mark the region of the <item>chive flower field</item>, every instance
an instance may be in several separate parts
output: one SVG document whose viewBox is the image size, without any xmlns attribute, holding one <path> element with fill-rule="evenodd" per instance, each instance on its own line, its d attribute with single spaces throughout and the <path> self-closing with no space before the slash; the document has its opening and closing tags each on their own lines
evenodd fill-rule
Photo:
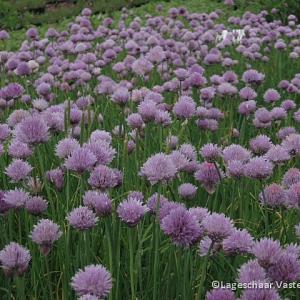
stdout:
<svg viewBox="0 0 300 300">
<path fill-rule="evenodd" d="M 287 23 L 280 21 L 276 9 L 256 14 L 249 12 L 221 23 L 222 11 L 192 13 L 185 7 L 166 8 L 158 4 L 155 12 L 137 18 L 124 8 L 118 18 L 95 18 L 87 7 L 66 28 L 59 30 L 49 27 L 45 34 L 32 27 L 26 33 L 15 52 L 7 47 L 12 35 L 3 29 L 0 33 L 0 299 L 33 300 L 95 300 L 100 299 L 121 300 L 300 300 L 300 25 L 294 15 L 289 15 Z M 232 289 L 228 284 L 240 286 Z M 231 6 L 233 1 L 224 1 Z"/>
</svg>

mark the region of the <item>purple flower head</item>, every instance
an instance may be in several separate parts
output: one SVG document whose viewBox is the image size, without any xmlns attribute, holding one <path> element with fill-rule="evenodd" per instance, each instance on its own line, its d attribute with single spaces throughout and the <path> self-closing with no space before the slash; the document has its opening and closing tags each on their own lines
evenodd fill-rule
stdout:
<svg viewBox="0 0 300 300">
<path fill-rule="evenodd" d="M 92 132 L 90 137 L 89 142 L 93 143 L 94 142 L 101 141 L 105 142 L 109 144 L 111 144 L 112 138 L 111 134 L 108 132 L 104 130 L 96 130 Z"/>
<path fill-rule="evenodd" d="M 122 105 L 126 104 L 129 100 L 129 93 L 127 89 L 123 87 L 119 87 L 119 88 L 115 90 L 112 96 L 112 101 L 118 104 Z"/>
<path fill-rule="evenodd" d="M 129 126 L 133 129 L 142 129 L 144 126 L 145 125 L 143 120 L 140 114 L 138 113 L 131 113 L 127 118 L 127 122 L 128 126 Z"/>
<path fill-rule="evenodd" d="M 43 82 L 41 84 L 37 86 L 37 91 L 38 95 L 42 97 L 42 96 L 46 97 L 47 96 L 51 93 L 51 88 L 50 84 Z"/>
<path fill-rule="evenodd" d="M 156 112 L 155 117 L 154 123 L 161 125 L 162 127 L 166 127 L 170 125 L 172 122 L 171 116 L 169 112 L 158 109 Z"/>
<path fill-rule="evenodd" d="M 110 188 L 113 188 L 119 185 L 119 178 L 117 173 L 116 170 L 115 170 L 103 165 L 98 165 L 100 166 L 95 167 L 90 176 L 88 180 L 88 182 L 93 188 L 97 188 L 103 191 L 104 191 Z"/>
<path fill-rule="evenodd" d="M 290 155 L 287 149 L 280 145 L 273 145 L 267 152 L 264 157 L 275 164 L 281 164 L 290 159 L 291 159 Z"/>
<path fill-rule="evenodd" d="M 294 183 L 296 184 L 291 185 L 287 191 L 287 201 L 288 205 L 294 207 L 298 208 L 300 205 L 300 182 Z"/>
<path fill-rule="evenodd" d="M 30 117 L 30 115 L 28 111 L 21 109 L 17 110 L 14 110 L 9 116 L 7 120 L 7 123 L 10 127 L 14 127 L 25 119 L 25 118 Z"/>
<path fill-rule="evenodd" d="M 15 59 L 9 59 L 6 64 L 6 68 L 10 71 L 11 71 L 15 70 L 18 65 L 18 61 Z"/>
<path fill-rule="evenodd" d="M 297 168 L 290 168 L 284 175 L 282 180 L 282 184 L 287 188 L 291 187 L 294 184 L 300 182 L 300 170 Z"/>
<path fill-rule="evenodd" d="M 245 87 L 240 90 L 239 94 L 242 99 L 246 101 L 251 100 L 255 100 L 257 96 L 257 93 L 252 88 L 248 87 Z"/>
<path fill-rule="evenodd" d="M 184 183 L 186 184 L 181 184 L 178 188 L 178 193 L 182 198 L 187 199 L 191 199 L 195 197 L 198 188 L 194 185 L 190 183 Z"/>
<path fill-rule="evenodd" d="M 272 175 L 273 171 L 273 164 L 268 160 L 264 158 L 260 157 L 257 157 L 250 159 L 248 163 L 245 165 L 245 169 L 244 171 L 246 176 L 253 179 L 263 179 L 267 178 Z"/>
<path fill-rule="evenodd" d="M 68 214 L 67 219 L 70 225 L 76 229 L 81 230 L 86 230 L 91 228 L 95 226 L 98 220 L 98 217 L 96 217 L 95 213 L 87 207 L 83 206 L 74 209 Z"/>
<path fill-rule="evenodd" d="M 17 83 L 9 83 L 7 86 L 0 90 L 0 94 L 2 98 L 6 99 L 7 101 L 15 99 L 19 97 L 24 93 L 24 89 L 23 86 Z"/>
<path fill-rule="evenodd" d="M 27 271 L 31 258 L 29 250 L 15 242 L 11 242 L 11 243 L 5 246 L 0 252 L 0 260 L 1 266 L 4 271 L 5 275 L 9 277 L 16 276 L 21 276 Z"/>
<path fill-rule="evenodd" d="M 18 182 L 25 179 L 30 173 L 32 171 L 32 167 L 29 164 L 29 163 L 19 159 L 16 159 L 11 162 L 11 163 L 5 170 L 5 174 L 14 182 Z"/>
<path fill-rule="evenodd" d="M 275 121 L 282 120 L 286 118 L 287 117 L 287 113 L 283 108 L 279 107 L 274 107 L 271 111 L 272 119 Z"/>
<path fill-rule="evenodd" d="M 242 161 L 236 160 L 231 160 L 227 163 L 226 172 L 227 176 L 238 179 L 242 178 L 244 175 L 244 164 Z"/>
<path fill-rule="evenodd" d="M 222 171 L 217 169 L 219 167 L 213 163 L 206 162 L 202 162 L 204 163 L 199 164 L 198 170 L 196 171 L 194 175 L 195 179 L 199 181 L 203 186 L 207 192 L 211 194 L 215 192 L 217 186 L 220 182 L 221 178 L 219 178 L 223 176 Z"/>
<path fill-rule="evenodd" d="M 269 122 L 265 122 L 267 123 L 262 122 L 257 118 L 255 117 L 252 121 L 252 123 L 254 127 L 259 129 L 264 128 L 270 128 L 272 126 L 272 122 L 271 121 Z M 268 119 L 270 115 L 268 112 Z"/>
<path fill-rule="evenodd" d="M 44 143 L 48 141 L 49 137 L 48 127 L 41 117 L 36 115 L 35 116 L 31 116 L 27 117 L 23 120 L 16 126 L 14 134 L 16 139 L 23 143 L 35 145 L 34 144 Z"/>
<path fill-rule="evenodd" d="M 279 139 L 284 140 L 288 135 L 296 133 L 296 129 L 293 127 L 284 127 L 282 128 L 278 131 L 277 135 Z"/>
<path fill-rule="evenodd" d="M 107 164 L 111 163 L 114 158 L 116 153 L 115 149 L 110 146 L 107 142 L 98 140 L 100 141 L 98 141 L 92 142 L 85 145 L 85 147 L 89 149 L 95 156 L 97 160 L 97 164 L 107 165 Z"/>
<path fill-rule="evenodd" d="M 85 148 L 78 148 L 71 152 L 71 153 L 67 159 L 66 157 L 65 163 L 65 167 L 70 170 L 74 171 L 78 173 L 83 173 L 83 172 L 91 170 L 95 164 L 97 160 L 95 156 L 89 149 Z"/>
<path fill-rule="evenodd" d="M 233 160 L 237 161 L 246 162 L 251 158 L 251 153 L 246 149 L 240 145 L 236 144 L 231 144 L 233 145 L 228 146 L 223 149 L 223 158 L 226 164 L 227 163 Z"/>
<path fill-rule="evenodd" d="M 70 111 L 70 122 L 72 125 L 76 125 L 76 124 L 80 123 L 80 122 L 82 118 L 82 111 L 77 108 L 71 108 Z"/>
<path fill-rule="evenodd" d="M 10 131 L 11 132 L 8 125 L 6 124 L 0 124 L 0 142 L 2 142 L 6 140 L 10 135 Z"/>
<path fill-rule="evenodd" d="M 209 53 L 204 57 L 204 62 L 206 65 L 217 64 L 221 62 L 221 57 L 220 53 L 211 53 L 213 52 Z"/>
<path fill-rule="evenodd" d="M 280 94 L 276 91 L 278 90 L 272 89 L 268 89 L 264 94 L 263 99 L 264 97 L 265 102 L 269 103 L 273 103 L 279 100 L 280 98 Z"/>
<path fill-rule="evenodd" d="M 300 156 L 300 134 L 296 133 L 289 134 L 282 142 L 282 146 L 288 150 L 291 155 L 295 155 Z"/>
<path fill-rule="evenodd" d="M 38 38 L 38 33 L 37 29 L 32 27 L 33 28 L 29 28 L 26 33 L 26 36 L 31 39 L 34 40 Z"/>
<path fill-rule="evenodd" d="M 294 255 L 294 256 L 299 257 L 300 251 L 300 247 L 299 245 L 295 243 L 291 243 L 291 244 L 286 245 L 284 251 L 284 253 Z"/>
<path fill-rule="evenodd" d="M 164 183 L 168 182 L 174 178 L 177 172 L 177 169 L 175 165 L 170 157 L 162 153 L 159 153 L 152 156 L 145 162 L 140 171 L 139 175 L 147 178 L 152 185 L 157 183 L 160 182 Z"/>
<path fill-rule="evenodd" d="M 15 71 L 18 76 L 26 76 L 30 74 L 31 72 L 31 70 L 28 63 L 26 62 L 20 62 L 17 67 Z"/>
<path fill-rule="evenodd" d="M 234 228 L 232 221 L 227 217 L 223 214 L 213 213 L 204 218 L 201 224 L 205 231 L 205 232 L 212 241 L 217 242 L 219 242 L 230 236 L 233 232 Z"/>
<path fill-rule="evenodd" d="M 196 114 L 199 118 L 204 120 L 210 117 L 211 117 L 210 114 L 210 110 L 203 106 L 198 106 L 196 112 Z"/>
<path fill-rule="evenodd" d="M 35 99 L 32 103 L 33 107 L 36 109 L 40 111 L 46 110 L 49 106 L 48 102 L 44 99 Z"/>
<path fill-rule="evenodd" d="M 214 254 L 220 251 L 221 251 L 221 243 L 219 242 L 212 241 L 208 236 L 204 236 L 206 237 L 202 238 L 199 244 L 199 249 L 198 253 L 201 257 Z"/>
<path fill-rule="evenodd" d="M 259 84 L 264 80 L 265 76 L 264 74 L 260 73 L 256 70 L 252 69 L 245 71 L 242 76 L 242 79 L 245 83 L 250 84 Z"/>
<path fill-rule="evenodd" d="M 131 67 L 133 72 L 138 75 L 142 77 L 150 73 L 153 68 L 153 64 L 147 59 L 143 57 L 141 57 L 133 62 L 132 67 Z"/>
<path fill-rule="evenodd" d="M 223 74 L 222 79 L 223 77 L 224 81 L 229 83 L 236 84 L 238 83 L 238 77 L 236 73 L 232 71 L 227 71 Z"/>
<path fill-rule="evenodd" d="M 252 249 L 252 253 L 254 254 L 258 261 L 261 266 L 265 268 L 269 267 L 275 264 L 278 260 L 282 254 L 283 251 L 278 241 L 268 238 L 263 238 L 255 243 Z"/>
<path fill-rule="evenodd" d="M 237 94 L 238 92 L 237 88 L 233 85 L 229 83 L 225 82 L 226 83 L 221 83 L 217 88 L 217 92 L 222 96 L 233 96 Z"/>
<path fill-rule="evenodd" d="M 217 121 L 222 120 L 224 118 L 224 114 L 220 109 L 213 107 L 212 107 L 208 109 L 207 113 L 207 117 Z"/>
<path fill-rule="evenodd" d="M 111 200 L 108 195 L 109 194 L 103 193 L 99 193 L 98 191 L 94 191 L 90 190 L 91 191 L 86 191 L 83 197 L 83 204 L 91 209 L 95 210 L 97 216 L 102 217 L 110 214 L 112 210 L 112 204 Z"/>
<path fill-rule="evenodd" d="M 85 96 L 79 97 L 76 101 L 76 105 L 77 105 L 79 109 L 86 109 L 90 104 L 94 103 L 94 98 L 88 95 L 89 96 Z"/>
<path fill-rule="evenodd" d="M 212 101 L 215 96 L 215 93 L 216 91 L 214 87 L 205 87 L 207 88 L 202 88 L 200 91 L 200 97 L 204 102 L 208 102 Z"/>
<path fill-rule="evenodd" d="M 151 100 L 158 104 L 162 104 L 164 99 L 162 93 L 164 89 L 162 87 L 156 86 L 151 90 L 149 90 L 145 88 L 142 88 L 141 92 L 143 97 L 144 97 L 144 100 Z"/>
<path fill-rule="evenodd" d="M 168 10 L 168 14 L 170 17 L 175 19 L 178 15 L 179 13 L 178 9 L 174 7 L 172 7 Z"/>
<path fill-rule="evenodd" d="M 217 288 L 212 290 L 208 292 L 207 291 L 206 298 L 204 299 L 209 300 L 236 300 L 236 298 L 234 293 L 232 290 L 221 288 Z"/>
<path fill-rule="evenodd" d="M 274 48 L 278 50 L 282 50 L 286 48 L 286 45 L 283 40 L 279 40 L 274 44 Z"/>
<path fill-rule="evenodd" d="M 180 205 L 179 207 L 171 210 L 169 214 L 162 219 L 161 224 L 161 228 L 166 235 L 170 236 L 172 240 L 175 244 L 180 246 L 187 247 L 193 244 L 199 240 L 203 233 L 201 228 L 197 220 L 192 216 L 190 212 Z"/>
<path fill-rule="evenodd" d="M 117 209 L 118 216 L 121 218 L 124 223 L 125 223 L 130 227 L 135 227 L 140 221 L 147 212 L 149 209 L 147 206 L 143 205 L 143 203 L 139 200 L 135 198 L 129 198 L 120 203 Z"/>
<path fill-rule="evenodd" d="M 189 77 L 189 75 L 188 71 L 182 68 L 178 68 L 180 69 L 176 69 L 174 72 L 175 76 L 177 77 L 179 81 L 183 81 Z"/>
<path fill-rule="evenodd" d="M 277 207 L 282 206 L 286 204 L 287 198 L 286 191 L 279 185 L 275 183 L 269 185 L 264 188 L 264 192 L 259 193 L 259 198 L 262 203 L 271 207 Z"/>
<path fill-rule="evenodd" d="M 174 104 L 173 109 L 173 113 L 179 118 L 190 118 L 194 116 L 196 112 L 196 105 L 192 98 L 191 98 L 187 96 L 182 96 L 179 100 L 179 101 Z"/>
<path fill-rule="evenodd" d="M 200 224 L 204 218 L 208 215 L 209 215 L 208 209 L 200 207 L 191 207 L 189 210 L 189 211 L 196 219 Z"/>
<path fill-rule="evenodd" d="M 56 156 L 62 159 L 63 159 L 69 156 L 75 150 L 80 148 L 80 144 L 79 143 L 76 139 L 72 138 L 66 138 L 59 141 L 55 148 L 55 152 Z"/>
<path fill-rule="evenodd" d="M 122 185 L 123 181 L 123 173 L 119 170 L 115 168 L 114 167 L 113 171 L 115 178 L 115 187 L 120 187 Z"/>
<path fill-rule="evenodd" d="M 80 270 L 72 277 L 71 282 L 71 286 L 79 296 L 90 295 L 96 296 L 98 300 L 106 297 L 109 293 L 112 287 L 112 280 L 111 275 L 106 268 L 101 265 L 90 265 Z"/>
<path fill-rule="evenodd" d="M 279 257 L 278 261 L 268 269 L 267 273 L 269 278 L 273 281 L 280 282 L 291 282 L 298 281 L 300 278 L 300 261 L 297 255 L 292 254 L 287 252 L 288 251 L 284 251 L 284 253 Z"/>
<path fill-rule="evenodd" d="M 243 229 L 244 230 L 239 230 L 235 229 L 230 236 L 224 239 L 222 244 L 224 250 L 226 254 L 243 254 L 250 253 L 251 250 L 253 245 L 253 239 L 251 235 L 249 234 L 247 230 Z"/>
<path fill-rule="evenodd" d="M 147 206 L 150 210 L 150 212 L 154 214 L 158 210 L 159 210 L 162 205 L 167 202 L 169 202 L 169 200 L 165 197 L 163 195 L 159 195 L 156 193 L 149 197 L 147 202 Z"/>
<path fill-rule="evenodd" d="M 240 114 L 244 115 L 248 115 L 254 112 L 255 112 L 256 108 L 256 101 L 254 100 L 247 100 L 249 101 L 245 101 L 240 104 L 238 110 Z"/>
<path fill-rule="evenodd" d="M 5 30 L 0 30 L 0 40 L 5 40 L 9 39 L 9 35 L 7 31 Z"/>
<path fill-rule="evenodd" d="M 130 139 L 127 143 L 127 150 L 128 154 L 130 154 L 136 149 L 136 145 L 135 141 L 131 140 Z"/>
<path fill-rule="evenodd" d="M 250 140 L 249 145 L 250 143 L 250 147 L 253 153 L 258 154 L 263 154 L 267 152 L 272 146 L 272 143 L 269 137 L 265 135 L 258 135 L 258 136 Z"/>
<path fill-rule="evenodd" d="M 217 160 L 217 159 L 221 157 L 222 153 L 222 152 L 221 148 L 217 145 L 216 144 L 208 143 L 201 147 L 200 152 L 200 154 L 205 160 L 209 162 L 213 162 Z"/>
<path fill-rule="evenodd" d="M 234 6 L 234 0 L 224 0 L 224 4 L 228 6 Z"/>
<path fill-rule="evenodd" d="M 88 8 L 84 8 L 81 12 L 82 15 L 86 17 L 88 17 L 92 15 L 92 10 Z"/>
<path fill-rule="evenodd" d="M 270 123 L 272 120 L 272 113 L 265 108 L 263 107 L 258 109 L 257 109 L 255 113 L 255 119 L 261 123 L 266 124 Z"/>
<path fill-rule="evenodd" d="M 6 191 L 3 199 L 6 204 L 9 205 L 10 208 L 18 209 L 23 207 L 29 196 L 24 190 L 20 189 L 17 189 L 13 190 Z"/>
<path fill-rule="evenodd" d="M 39 215 L 46 211 L 48 206 L 48 205 L 47 201 L 42 198 L 43 197 L 36 196 L 28 199 L 25 203 L 25 207 L 30 214 L 35 215 Z"/>
<path fill-rule="evenodd" d="M 138 191 L 131 191 L 128 195 L 128 199 L 130 198 L 134 198 L 142 202 L 144 201 L 144 196 L 142 192 Z"/>
<path fill-rule="evenodd" d="M 53 169 L 46 172 L 46 176 L 47 180 L 48 180 L 55 185 L 56 189 L 59 191 L 61 191 L 64 185 L 64 175 L 63 171 L 59 168 L 55 168 L 57 169 Z"/>
<path fill-rule="evenodd" d="M 277 87 L 281 89 L 287 89 L 289 86 L 289 81 L 287 80 L 281 80 L 278 85 Z"/>
<path fill-rule="evenodd" d="M 154 46 L 156 47 L 151 48 L 149 52 L 148 52 L 146 57 L 147 57 L 148 60 L 155 64 L 162 63 L 160 62 L 164 61 L 166 56 L 164 51 L 162 47 L 158 46 Z"/>
<path fill-rule="evenodd" d="M 267 277 L 265 269 L 261 267 L 257 260 L 258 259 L 253 259 L 242 265 L 240 269 L 239 270 L 239 275 L 237 281 L 240 283 L 247 283 L 259 281 L 264 281 Z"/>
<path fill-rule="evenodd" d="M 58 36 L 58 32 L 53 28 L 48 28 L 47 32 L 46 33 L 46 37 L 50 38 L 54 38 Z"/>
<path fill-rule="evenodd" d="M 124 73 L 126 71 L 126 67 L 124 63 L 123 62 L 119 62 L 113 65 L 113 70 L 118 73 Z"/>
<path fill-rule="evenodd" d="M 160 207 L 157 207 L 155 208 L 156 210 L 159 209 L 159 216 L 160 222 L 174 209 L 181 207 L 185 208 L 185 205 L 177 202 L 169 201 L 165 201 L 160 204 Z M 157 204 L 158 206 L 158 203 Z"/>
<path fill-rule="evenodd" d="M 197 158 L 197 153 L 195 148 L 192 144 L 186 143 L 184 144 L 182 144 L 179 149 L 179 152 L 185 156 L 187 158 L 192 161 L 195 161 Z"/>
<path fill-rule="evenodd" d="M 142 117 L 142 118 L 144 121 L 145 122 L 153 121 L 155 118 L 157 110 L 157 105 L 154 101 L 150 100 L 143 100 L 138 106 L 138 112 Z"/>
<path fill-rule="evenodd" d="M 38 222 L 34 227 L 30 235 L 31 240 L 40 246 L 40 251 L 41 251 L 43 255 L 48 255 L 52 247 L 54 242 L 58 240 L 61 237 L 62 233 L 60 230 L 59 226 L 55 223 L 48 219 L 42 219 L 38 221 Z"/>
<path fill-rule="evenodd" d="M 194 72 L 190 74 L 189 81 L 190 85 L 194 87 L 198 87 L 198 88 L 205 85 L 207 82 L 206 78 L 201 74 L 196 72 Z"/>
</svg>

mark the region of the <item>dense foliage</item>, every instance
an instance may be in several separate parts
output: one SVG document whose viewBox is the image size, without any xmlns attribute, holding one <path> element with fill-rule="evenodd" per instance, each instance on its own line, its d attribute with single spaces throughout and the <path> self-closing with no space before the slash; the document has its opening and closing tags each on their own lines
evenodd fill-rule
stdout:
<svg viewBox="0 0 300 300">
<path fill-rule="evenodd" d="M 0 0 L 0 28 L 14 30 L 29 26 L 30 25 L 41 25 L 46 23 L 51 24 L 59 22 L 63 19 L 72 17 L 80 13 L 80 12 L 88 3 L 95 13 L 110 13 L 120 9 L 123 7 L 129 7 L 127 8 L 138 6 L 149 2 L 149 0 L 134 0 L 130 1 L 126 0 L 92 0 L 88 2 L 83 0 L 69 0 L 65 1 L 47 0 Z"/>
<path fill-rule="evenodd" d="M 296 15 L 288 16 L 286 25 L 279 20 L 278 11 L 246 12 L 237 17 L 232 0 L 219 4 L 223 9 L 206 13 L 181 7 L 164 8 L 161 4 L 150 12 L 141 7 L 143 18 L 136 17 L 136 10 L 122 9 L 118 18 L 94 15 L 87 7 L 65 27 L 61 29 L 30 27 L 14 49 L 10 49 L 11 32 L 0 30 L 0 141 L 0 299 L 79 300 L 113 299 L 262 300 L 300 299 L 300 289 L 295 286 L 300 281 L 300 101 L 300 31 Z M 243 284 L 240 288 L 219 289 L 212 284 L 216 282 Z M 222 22 L 228 12 L 230 17 Z M 255 289 L 247 284 L 257 284 Z"/>
</svg>

